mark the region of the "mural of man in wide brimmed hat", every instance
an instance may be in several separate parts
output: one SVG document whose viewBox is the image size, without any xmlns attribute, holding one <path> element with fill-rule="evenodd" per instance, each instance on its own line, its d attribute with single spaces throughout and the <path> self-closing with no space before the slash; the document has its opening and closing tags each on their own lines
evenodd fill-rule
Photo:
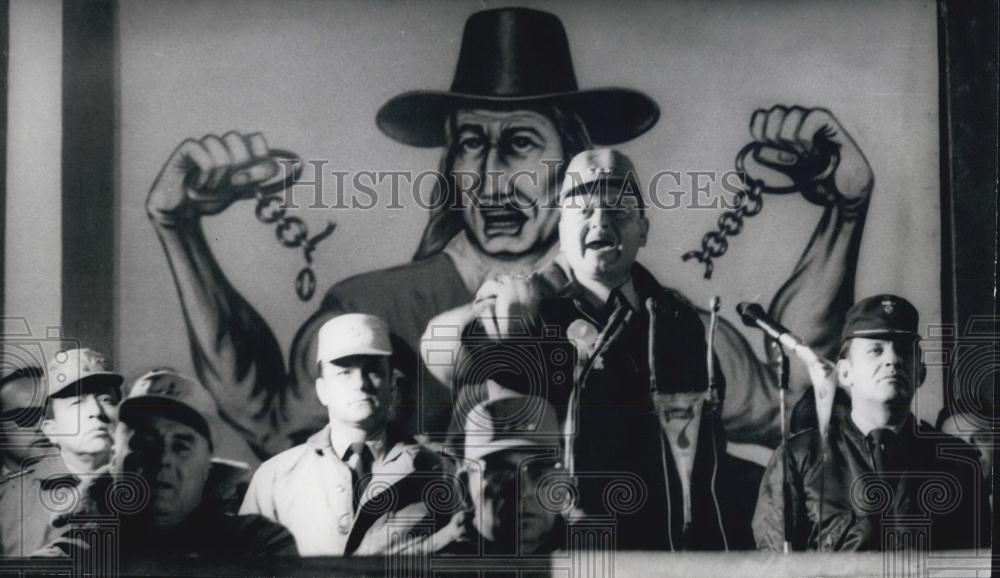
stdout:
<svg viewBox="0 0 1000 578">
<path fill-rule="evenodd" d="M 200 224 L 201 217 L 222 212 L 245 192 L 246 185 L 271 179 L 277 170 L 263 135 L 231 133 L 184 141 L 166 162 L 149 195 L 146 209 L 167 255 L 185 313 L 198 377 L 217 396 L 221 410 L 263 458 L 282 451 L 323 427 L 326 417 L 313 392 L 316 331 L 330 317 L 349 312 L 371 313 L 386 319 L 394 335 L 394 362 L 420 396 L 419 407 L 412 395 L 398 415 L 408 415 L 411 431 L 444 431 L 450 412 L 451 391 L 424 368 L 417 353 L 429 321 L 451 311 L 458 326 L 471 316 L 473 296 L 484 281 L 496 274 L 525 272 L 547 265 L 558 252 L 558 212 L 555 201 L 566 163 L 577 153 L 597 145 L 615 145 L 634 139 L 656 125 L 660 108 L 649 96 L 630 88 L 579 88 L 565 31 L 557 16 L 532 9 L 504 8 L 475 13 L 467 20 L 451 89 L 410 91 L 392 98 L 378 111 L 376 122 L 382 132 L 396 141 L 418 147 L 442 147 L 441 180 L 433 194 L 429 221 L 411 263 L 354 276 L 332 286 L 318 310 L 301 326 L 292 344 L 289 363 L 285 365 L 278 342 L 264 320 L 232 286 L 214 258 Z M 832 296 L 854 272 L 846 273 L 843 255 L 855 260 L 860 228 L 824 217 L 824 232 L 809 247 L 824 254 L 802 259 L 805 264 L 822 268 Z M 735 366 L 764 373 L 748 346 Z M 824 321 L 833 297 L 810 295 L 811 299 Z M 761 420 L 768 421 L 775 412 L 751 408 Z M 870 189 L 870 182 L 852 196 L 863 201 Z M 801 313 L 806 305 L 796 302 L 791 308 Z"/>
</svg>

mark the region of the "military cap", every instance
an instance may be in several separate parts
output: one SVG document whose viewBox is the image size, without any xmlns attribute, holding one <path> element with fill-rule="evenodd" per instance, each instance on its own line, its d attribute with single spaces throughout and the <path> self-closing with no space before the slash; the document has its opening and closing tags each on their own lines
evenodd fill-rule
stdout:
<svg viewBox="0 0 1000 578">
<path fill-rule="evenodd" d="M 866 338 L 920 338 L 918 331 L 919 314 L 914 306 L 904 298 L 889 294 L 881 294 L 858 301 L 847 313 L 841 341 L 857 337 Z"/>
<path fill-rule="evenodd" d="M 206 388 L 197 381 L 169 370 L 153 370 L 138 378 L 119 408 L 119 419 L 134 428 L 141 420 L 150 416 L 161 416 L 189 426 L 203 436 L 211 445 L 215 441 L 213 434 L 218 427 L 218 409 L 214 399 Z"/>
<path fill-rule="evenodd" d="M 47 366 L 48 397 L 71 395 L 83 388 L 110 386 L 116 388 L 120 388 L 124 380 L 122 375 L 111 370 L 108 358 L 99 352 L 86 348 L 58 351 Z"/>
<path fill-rule="evenodd" d="M 568 198 L 578 195 L 609 194 L 617 201 L 622 198 L 633 197 L 636 201 L 637 205 L 643 209 L 646 205 L 634 165 L 629 157 L 617 150 L 606 148 L 604 149 L 586 150 L 574 156 L 567 167 L 562 187 L 559 194 L 559 203 L 563 202 Z"/>
<path fill-rule="evenodd" d="M 464 455 L 469 459 L 481 459 L 489 455 L 506 450 L 535 446 L 548 446 L 560 443 L 560 432 L 554 408 L 546 401 L 540 397 L 511 394 L 511 395 L 484 401 L 475 406 L 466 418 L 464 431 L 465 441 Z"/>
</svg>

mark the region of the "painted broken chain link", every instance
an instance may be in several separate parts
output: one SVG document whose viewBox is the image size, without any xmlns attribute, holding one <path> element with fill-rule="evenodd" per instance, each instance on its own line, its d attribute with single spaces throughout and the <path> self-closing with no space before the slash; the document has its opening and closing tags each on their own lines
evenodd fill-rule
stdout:
<svg viewBox="0 0 1000 578">
<path fill-rule="evenodd" d="M 306 265 L 297 274 L 295 280 L 295 291 L 301 302 L 309 301 L 315 293 L 316 279 L 312 266 L 312 255 L 318 243 L 332 234 L 337 226 L 334 222 L 328 221 L 323 231 L 310 238 L 307 225 L 301 218 L 287 215 L 284 199 L 277 194 L 291 187 L 301 174 L 301 161 L 297 154 L 272 148 L 268 154 L 285 168 L 286 176 L 280 181 L 262 184 L 256 188 L 254 195 L 257 200 L 255 215 L 258 220 L 265 224 L 276 224 L 275 233 L 277 239 L 282 246 L 290 248 L 302 247 Z"/>
<path fill-rule="evenodd" d="M 818 179 L 830 176 L 839 162 L 839 157 L 835 152 L 830 156 L 828 161 L 822 164 L 823 169 L 819 171 L 813 170 L 813 174 L 806 177 L 801 170 L 798 175 L 792 177 L 792 185 L 780 187 L 767 186 L 762 180 L 750 177 L 745 168 L 745 158 L 752 153 L 758 153 L 763 146 L 759 143 L 754 142 L 748 144 L 736 155 L 735 166 L 743 186 L 737 193 L 736 207 L 722 213 L 717 220 L 717 230 L 710 231 L 703 236 L 700 249 L 689 251 L 682 256 L 683 262 L 693 259 L 705 265 L 704 279 L 711 279 L 714 269 L 714 259 L 723 256 L 729 248 L 727 237 L 736 236 L 742 231 L 745 219 L 759 214 L 763 207 L 763 193 L 776 193 L 783 194 L 801 190 L 809 199 L 814 199 L 818 196 L 814 190 Z"/>
</svg>

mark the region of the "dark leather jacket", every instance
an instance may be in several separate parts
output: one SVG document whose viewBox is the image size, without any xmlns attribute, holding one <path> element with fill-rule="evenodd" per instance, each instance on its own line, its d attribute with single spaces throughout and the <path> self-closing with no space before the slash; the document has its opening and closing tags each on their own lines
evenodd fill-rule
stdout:
<svg viewBox="0 0 1000 578">
<path fill-rule="evenodd" d="M 907 548 L 948 549 L 990 545 L 990 522 L 989 503 L 974 450 L 961 440 L 944 434 L 927 424 L 917 423 L 912 414 L 903 424 L 892 449 L 893 462 L 886 472 L 879 474 L 873 469 L 873 447 L 847 414 L 831 421 L 828 461 L 823 466 L 820 435 L 814 428 L 790 437 L 788 445 L 789 464 L 790 544 L 794 550 L 881 550 Z M 759 549 L 780 550 L 783 542 L 782 460 L 786 450 L 781 446 L 773 456 L 762 483 L 753 522 L 754 535 Z"/>
<path fill-rule="evenodd" d="M 631 278 L 641 304 L 617 336 L 589 358 L 601 358 L 582 379 L 573 447 L 581 510 L 589 517 L 612 519 L 617 532 L 616 545 L 619 549 L 666 550 L 720 550 L 752 547 L 748 511 L 739 522 L 731 514 L 740 510 L 727 505 L 739 493 L 729 491 L 732 480 L 760 479 L 750 464 L 728 457 L 721 415 L 706 406 L 702 417 L 692 475 L 691 523 L 685 526 L 683 492 L 677 466 L 652 405 L 650 373 L 650 318 L 645 303 L 652 298 L 656 312 L 655 343 L 656 382 L 658 391 L 697 391 L 707 389 L 705 328 L 697 310 L 679 294 L 661 286 L 648 271 L 636 263 Z M 544 396 L 554 405 L 564 424 L 573 383 L 575 351 L 565 338 L 569 325 L 580 318 L 603 330 L 612 311 L 594 307 L 581 298 L 579 287 L 565 276 L 561 268 L 554 265 L 541 273 L 554 289 L 540 304 L 542 334 L 500 343 L 466 340 L 459 381 L 466 388 L 488 377 L 521 393 Z M 753 501 L 755 486 L 743 501 Z M 468 338 L 479 330 L 473 326 L 465 334 Z M 460 398 L 459 406 L 472 406 Z"/>
</svg>

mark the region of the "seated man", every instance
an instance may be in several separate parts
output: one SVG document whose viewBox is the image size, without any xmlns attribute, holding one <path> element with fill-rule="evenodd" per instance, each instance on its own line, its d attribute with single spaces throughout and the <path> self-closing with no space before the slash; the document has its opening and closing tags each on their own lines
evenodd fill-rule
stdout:
<svg viewBox="0 0 1000 578">
<path fill-rule="evenodd" d="M 554 408 L 542 399 L 507 392 L 500 397 L 481 402 L 468 413 L 463 424 L 452 424 L 451 429 L 463 443 L 458 449 L 465 461 L 461 476 L 468 490 L 468 498 L 473 510 L 470 529 L 441 552 L 447 554 L 518 555 L 543 554 L 565 547 L 567 529 L 562 514 L 574 504 L 546 503 L 551 494 L 546 494 L 540 485 L 555 483 L 564 484 L 568 481 L 560 458 L 562 438 Z"/>
<path fill-rule="evenodd" d="M 910 532 L 926 534 L 926 546 L 935 549 L 989 546 L 989 504 L 974 453 L 968 446 L 915 419 L 909 408 L 917 387 L 922 384 L 926 371 L 920 356 L 917 310 L 906 300 L 893 295 L 879 295 L 858 301 L 849 311 L 842 336 L 841 354 L 836 369 L 837 379 L 852 397 L 850 414 L 832 416 L 826 462 L 819 433 L 815 428 L 795 435 L 775 453 L 765 475 L 753 521 L 754 536 L 760 549 L 781 550 L 785 538 L 793 550 L 881 550 L 921 544 L 920 537 L 905 535 Z M 788 456 L 789 526 L 785 534 L 782 485 L 783 460 Z"/>
<path fill-rule="evenodd" d="M 90 349 L 73 349 L 56 353 L 48 365 L 46 374 L 47 394 L 42 431 L 59 450 L 41 459 L 0 483 L 0 544 L 4 556 L 28 556 L 53 541 L 63 530 L 52 525 L 54 517 L 73 511 L 79 504 L 64 497 L 82 483 L 89 482 L 95 472 L 108 464 L 111 458 L 114 430 L 117 419 L 123 376 L 110 371 L 107 357 Z"/>
<path fill-rule="evenodd" d="M 4 366 L 4 373 L 0 379 L 0 482 L 15 474 L 40 459 L 57 452 L 41 430 L 41 423 L 45 414 L 45 396 L 44 372 L 40 367 L 24 366 L 9 370 Z"/>
<path fill-rule="evenodd" d="M 561 258 L 552 266 L 533 276 L 499 278 L 484 285 L 477 296 L 483 333 L 510 343 L 522 320 L 545 342 L 553 330 L 573 342 L 577 352 L 575 368 L 571 356 L 540 348 L 546 383 L 537 383 L 532 371 L 511 371 L 531 364 L 515 363 L 491 373 L 486 356 L 495 348 L 481 343 L 465 349 L 460 366 L 472 376 L 515 382 L 552 402 L 573 438 L 567 457 L 579 478 L 580 509 L 588 516 L 616 516 L 617 546 L 624 549 L 673 550 L 751 547 L 748 511 L 738 520 L 737 509 L 726 505 L 745 484 L 728 488 L 742 474 L 728 471 L 736 464 L 725 453 L 726 444 L 719 411 L 723 388 L 721 376 L 714 397 L 709 391 L 705 329 L 696 309 L 677 293 L 660 285 L 635 259 L 640 248 L 645 245 L 649 228 L 643 194 L 630 159 L 615 150 L 603 149 L 580 153 L 570 162 L 559 198 Z M 606 499 L 606 488 L 613 483 L 626 484 L 636 504 L 617 504 Z M 518 353 L 512 350 L 507 357 L 516 362 Z M 750 474 L 750 485 L 760 477 Z M 460 382 L 469 381 L 458 371 Z"/>
<path fill-rule="evenodd" d="M 445 482 L 453 466 L 440 456 L 403 438 L 392 421 L 396 392 L 394 371 L 389 362 L 392 351 L 388 327 L 382 319 L 368 314 L 345 314 L 329 320 L 319 331 L 317 359 L 321 376 L 314 382 L 320 402 L 327 408 L 329 424 L 305 443 L 285 451 L 263 463 L 252 478 L 240 513 L 258 513 L 287 526 L 296 538 L 302 556 L 392 553 L 415 546 L 413 541 L 397 542 L 399 536 L 407 536 L 407 528 L 425 527 L 432 520 L 436 529 L 446 529 L 452 513 L 440 516 L 442 524 L 423 501 L 428 485 Z"/>
<path fill-rule="evenodd" d="M 227 514 L 204 494 L 212 463 L 213 432 L 218 426 L 218 408 L 207 390 L 197 382 L 172 372 L 159 370 L 148 373 L 139 378 L 119 408 L 120 421 L 115 438 L 115 460 L 109 471 L 93 479 L 85 494 L 86 498 L 75 512 L 57 519 L 56 524 L 72 528 L 41 554 L 49 555 L 61 553 L 76 557 L 85 551 L 100 552 L 106 551 L 109 535 L 102 536 L 99 519 L 108 517 L 119 522 L 105 532 L 116 532 L 120 557 L 139 558 L 187 556 L 243 556 L 298 555 L 294 539 L 285 528 L 261 516 Z"/>
<path fill-rule="evenodd" d="M 955 400 L 951 406 L 947 406 L 940 411 L 936 425 L 942 432 L 956 437 L 971 445 L 977 452 L 984 481 L 990 494 L 990 500 L 992 505 L 992 481 L 995 438 L 991 426 L 991 420 L 994 415 L 992 405 L 981 401 L 960 398 Z"/>
</svg>

